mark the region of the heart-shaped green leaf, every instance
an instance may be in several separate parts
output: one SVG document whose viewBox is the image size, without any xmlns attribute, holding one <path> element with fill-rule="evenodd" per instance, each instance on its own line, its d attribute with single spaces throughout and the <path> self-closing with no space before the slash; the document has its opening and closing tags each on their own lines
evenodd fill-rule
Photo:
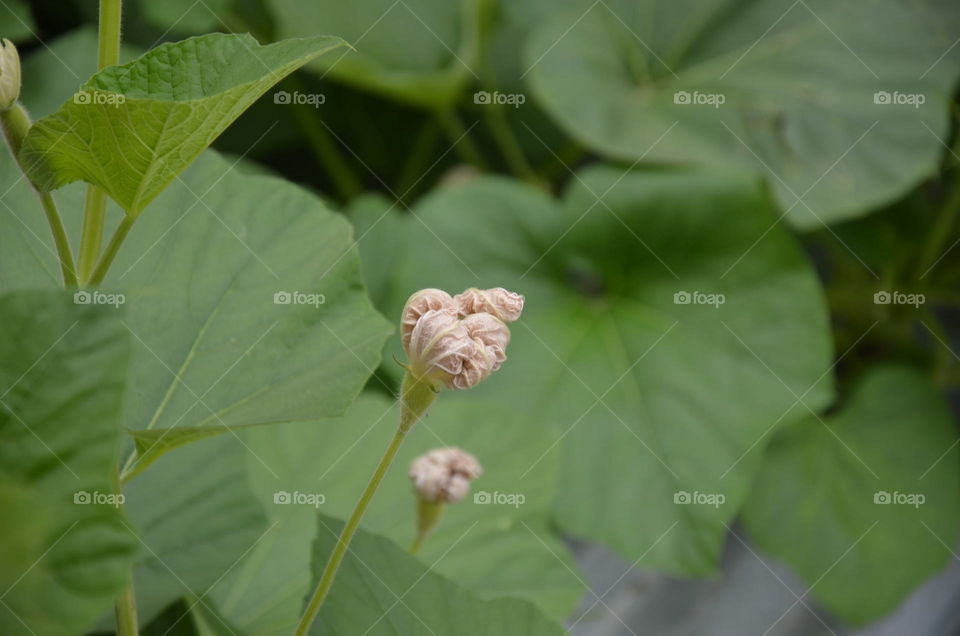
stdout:
<svg viewBox="0 0 960 636">
<path fill-rule="evenodd" d="M 359 529 L 310 634 L 368 634 L 372 636 L 423 636 L 441 634 L 455 634 L 467 636 L 501 636 L 505 634 L 523 634 L 528 636 L 557 635 L 564 633 L 560 625 L 546 618 L 530 602 L 508 597 L 482 601 L 454 581 L 437 573 L 387 539 Z M 316 579 L 337 539 L 341 523 L 329 517 L 318 515 L 319 527 L 313 553 L 312 568 Z"/>
<path fill-rule="evenodd" d="M 920 583 L 947 565 L 960 523 L 960 499 L 957 494 L 960 456 L 955 422 L 947 405 L 926 377 L 909 368 L 888 367 L 874 370 L 860 382 L 844 408 L 824 421 L 806 418 L 779 433 L 773 441 L 744 511 L 744 522 L 759 547 L 789 563 L 811 586 L 810 593 L 849 623 L 865 623 L 891 612 Z"/>
<path fill-rule="evenodd" d="M 146 624 L 161 609 L 177 598 L 187 598 L 188 605 L 201 606 L 212 603 L 211 594 L 258 543 L 272 538 L 276 529 L 268 524 L 262 507 L 252 491 L 246 475 L 246 461 L 252 452 L 231 435 L 195 443 L 165 456 L 140 477 L 125 487 L 128 514 L 138 527 L 145 546 L 134 570 L 138 612 L 141 624 Z M 183 624 L 190 621 L 184 611 Z"/>
<path fill-rule="evenodd" d="M 814 271 L 792 238 L 775 224 L 776 216 L 760 182 L 730 175 L 693 172 L 634 173 L 603 166 L 578 176 L 560 207 L 540 192 L 503 179 L 484 178 L 437 191 L 415 208 L 402 233 L 389 229 L 411 249 L 389 272 L 397 293 L 388 312 L 393 314 L 409 293 L 421 287 L 439 287 L 455 293 L 469 286 L 503 286 L 527 295 L 524 316 L 512 326 L 506 366 L 470 392 L 492 402 L 507 404 L 532 421 L 554 426 L 528 460 L 531 468 L 555 454 L 565 455 L 556 505 L 557 518 L 565 531 L 600 541 L 643 565 L 691 575 L 714 569 L 729 523 L 736 515 L 757 466 L 757 456 L 773 427 L 807 411 L 797 400 L 816 410 L 832 397 L 831 348 L 825 304 Z M 378 254 L 365 251 L 363 258 L 377 260 Z"/>
<path fill-rule="evenodd" d="M 249 35 L 212 34 L 160 46 L 128 64 L 110 67 L 94 75 L 59 111 L 36 122 L 28 135 L 21 154 L 32 181 L 46 191 L 80 179 L 101 187 L 129 214 L 137 215 L 182 172 L 212 141 L 261 95 L 292 71 L 320 55 L 344 45 L 339 38 L 324 36 L 284 41 L 262 47 Z"/>
<path fill-rule="evenodd" d="M 0 516 L 0 584 L 4 591 L 0 611 L 0 632 L 13 635 L 82 633 L 111 605 L 126 582 L 127 572 L 139 546 L 131 526 L 117 506 L 123 502 L 116 495 L 115 470 L 121 437 L 120 422 L 129 339 L 114 308 L 76 305 L 69 294 L 53 292 L 17 292 L 0 296 Z"/>
<path fill-rule="evenodd" d="M 800 228 L 811 228 L 864 213 L 896 197 L 936 170 L 949 129 L 948 104 L 956 81 L 959 49 L 954 47 L 960 16 L 951 2 L 904 3 L 879 0 L 840 2 L 829 0 L 739 2 L 735 0 L 680 0 L 667 3 L 630 0 L 571 0 L 567 11 L 553 10 L 527 43 L 525 72 L 538 99 L 570 135 L 611 157 L 725 166 L 735 163 L 766 176 L 789 219 Z"/>
</svg>

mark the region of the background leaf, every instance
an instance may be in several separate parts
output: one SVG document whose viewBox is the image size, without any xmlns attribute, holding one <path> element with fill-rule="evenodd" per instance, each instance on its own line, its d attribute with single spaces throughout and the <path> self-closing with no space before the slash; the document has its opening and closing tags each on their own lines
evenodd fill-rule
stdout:
<svg viewBox="0 0 960 636">
<path fill-rule="evenodd" d="M 507 368 L 471 391 L 480 399 L 505 403 L 545 428 L 539 452 L 531 451 L 529 466 L 560 452 L 564 458 L 555 512 L 564 531 L 602 542 L 643 566 L 684 574 L 708 573 L 714 569 L 729 521 L 735 517 L 757 466 L 758 453 L 772 428 L 807 411 L 823 407 L 831 397 L 830 346 L 824 302 L 812 269 L 791 238 L 775 226 L 772 207 L 756 182 L 729 175 L 692 172 L 632 173 L 602 166 L 579 175 L 560 207 L 533 189 L 491 177 L 441 189 L 417 206 L 403 239 L 417 251 L 391 277 L 403 281 L 388 313 L 397 312 L 408 292 L 431 285 L 456 292 L 467 287 L 500 285 L 527 295 L 523 319 L 513 325 Z M 686 492 L 723 495 L 723 505 L 676 505 L 673 498 Z M 725 294 L 724 304 L 677 304 L 674 294 Z"/>
<path fill-rule="evenodd" d="M 896 197 L 936 170 L 948 129 L 948 103 L 958 75 L 954 41 L 960 18 L 951 3 L 937 1 L 913 3 L 872 0 L 844 3 L 816 0 L 790 4 L 777 0 L 746 3 L 724 0 L 660 3 L 616 0 L 602 3 L 572 2 L 567 11 L 554 11 L 528 42 L 525 65 L 534 94 L 569 134 L 606 155 L 627 160 L 668 161 L 724 167 L 734 163 L 766 176 L 790 221 L 802 228 L 818 228 L 831 222 L 863 214 Z M 874 103 L 877 92 L 925 97 L 921 105 Z M 716 106 L 702 101 L 717 94 L 726 101 Z M 676 103 L 688 96 L 691 103 Z"/>
<path fill-rule="evenodd" d="M 128 339 L 113 308 L 76 305 L 66 293 L 22 292 L 0 296 L 0 486 L 0 587 L 4 590 L 0 607 L 0 633 L 47 635 L 83 632 L 112 602 L 122 588 L 138 546 L 133 529 L 116 505 L 115 469 L 120 441 L 120 422 Z"/>
<path fill-rule="evenodd" d="M 849 623 L 864 623 L 891 612 L 917 585 L 948 564 L 960 521 L 960 500 L 957 495 L 958 469 L 957 431 L 948 408 L 929 381 L 916 370 L 903 367 L 881 367 L 865 376 L 841 411 L 821 422 L 814 418 L 803 419 L 776 435 L 744 511 L 744 522 L 759 547 L 790 564 L 811 587 L 810 593 Z"/>
<path fill-rule="evenodd" d="M 324 75 L 418 105 L 431 106 L 448 105 L 475 73 L 473 68 L 478 57 L 482 4 L 481 0 L 407 0 L 398 3 L 391 0 L 362 0 L 348 4 L 327 0 L 306 4 L 292 0 L 270 0 L 277 25 L 277 37 L 301 37 L 319 32 L 336 33 L 350 43 L 353 49 L 318 60 L 309 66 Z"/>
</svg>

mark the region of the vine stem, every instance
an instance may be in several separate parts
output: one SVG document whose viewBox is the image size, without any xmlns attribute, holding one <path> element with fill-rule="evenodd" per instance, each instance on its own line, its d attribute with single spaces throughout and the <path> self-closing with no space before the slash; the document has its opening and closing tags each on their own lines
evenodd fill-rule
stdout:
<svg viewBox="0 0 960 636">
<path fill-rule="evenodd" d="M 136 636 L 138 633 L 138 626 L 137 611 L 133 583 L 132 570 L 128 575 L 128 581 L 122 593 L 115 606 L 115 612 L 118 636 Z"/>
<path fill-rule="evenodd" d="M 119 249 L 130 230 L 136 217 L 125 214 L 115 231 L 89 279 L 89 284 L 94 285 L 101 284 Z"/>
<path fill-rule="evenodd" d="M 84 215 L 78 259 L 79 280 L 85 284 L 90 281 L 91 274 L 94 270 L 98 259 L 103 232 L 106 210 L 106 195 L 102 189 L 91 184 L 87 187 L 84 211 Z M 101 0 L 99 6 L 98 63 L 98 70 L 118 64 L 121 35 L 122 0 Z"/>
<path fill-rule="evenodd" d="M 436 393 L 433 387 L 428 381 L 418 377 L 408 371 L 404 377 L 401 392 L 401 417 L 399 426 L 343 529 L 321 575 L 316 588 L 307 605 L 295 631 L 295 636 L 306 636 L 321 608 L 363 515 L 396 455 L 403 441 L 415 422 L 423 415 L 436 397 Z"/>
<path fill-rule="evenodd" d="M 919 263 L 917 274 L 921 278 L 934 267 L 942 256 L 943 247 L 950 235 L 960 210 L 960 180 L 956 180 L 952 191 L 943 205 L 925 243 Z"/>
<path fill-rule="evenodd" d="M 488 169 L 485 159 L 477 146 L 469 135 L 471 128 L 467 128 L 455 110 L 451 108 L 440 108 L 435 111 L 438 121 L 450 139 L 456 146 L 456 152 L 460 155 L 461 159 L 479 170 L 484 171 Z"/>
<path fill-rule="evenodd" d="M 35 187 L 53 236 L 65 287 L 77 287 L 78 280 L 74 267 L 74 262 L 70 244 L 57 207 L 52 195 L 45 192 L 40 192 Z M 19 103 L 15 103 L 7 109 L 0 112 L 0 126 L 12 154 L 19 167 L 26 175 L 26 170 L 19 157 L 19 152 L 25 138 L 31 126 L 30 118 L 25 109 Z"/>
</svg>

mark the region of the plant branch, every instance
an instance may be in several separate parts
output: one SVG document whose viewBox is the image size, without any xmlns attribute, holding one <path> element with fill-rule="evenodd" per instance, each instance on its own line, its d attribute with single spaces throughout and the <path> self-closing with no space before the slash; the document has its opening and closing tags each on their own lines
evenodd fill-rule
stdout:
<svg viewBox="0 0 960 636">
<path fill-rule="evenodd" d="M 125 214 L 115 231 L 90 277 L 88 282 L 92 285 L 99 285 L 103 280 L 118 251 L 131 228 L 136 217 Z"/>
<path fill-rule="evenodd" d="M 306 636 L 320 609 L 332 585 L 338 569 L 346 553 L 363 515 L 398 451 L 406 435 L 415 423 L 425 412 L 436 397 L 433 387 L 426 381 L 407 372 L 404 377 L 401 392 L 401 420 L 397 430 L 358 501 L 354 510 L 344 526 L 322 573 L 316 588 L 295 630 L 295 636 Z"/>
<path fill-rule="evenodd" d="M 477 146 L 469 135 L 470 129 L 466 128 L 459 116 L 453 108 L 448 109 L 439 109 L 435 111 L 437 118 L 450 140 L 455 143 L 456 150 L 462 160 L 483 171 L 487 170 L 486 162 Z"/>
<path fill-rule="evenodd" d="M 78 283 L 71 247 L 56 204 L 50 193 L 40 192 L 35 187 L 53 236 L 64 284 L 67 287 L 76 287 Z M 26 176 L 26 171 L 19 157 L 19 151 L 31 126 L 30 118 L 23 107 L 18 103 L 14 103 L 10 108 L 0 111 L 0 126 L 14 159 Z"/>
<path fill-rule="evenodd" d="M 106 194 L 98 187 L 91 184 L 87 186 L 84 216 L 78 259 L 79 278 L 84 285 L 89 281 L 98 258 L 102 239 L 106 210 Z M 122 0 L 101 0 L 99 8 L 98 70 L 118 64 L 121 33 Z"/>
</svg>

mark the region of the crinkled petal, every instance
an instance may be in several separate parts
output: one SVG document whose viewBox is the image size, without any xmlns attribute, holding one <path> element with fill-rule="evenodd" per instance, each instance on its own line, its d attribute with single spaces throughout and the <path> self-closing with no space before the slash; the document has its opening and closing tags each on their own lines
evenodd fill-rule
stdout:
<svg viewBox="0 0 960 636">
<path fill-rule="evenodd" d="M 483 290 L 476 288 L 470 288 L 452 298 L 458 306 L 459 314 L 463 317 L 479 313 L 489 313 L 505 322 L 513 322 L 520 317 L 524 304 L 524 297 L 520 294 L 509 291 L 501 287 Z"/>
<path fill-rule="evenodd" d="M 411 334 L 408 352 L 412 366 L 422 374 L 430 375 L 437 371 L 452 375 L 461 373 L 464 360 L 473 353 L 474 345 L 461 322 L 444 310 L 428 310 L 417 322 Z"/>
<path fill-rule="evenodd" d="M 402 314 L 400 327 L 402 344 L 405 351 L 409 352 L 409 345 L 412 333 L 417 323 L 424 314 L 431 310 L 442 311 L 456 317 L 458 310 L 458 305 L 448 293 L 439 289 L 428 288 L 419 291 L 410 296 L 405 304 Z"/>
</svg>

